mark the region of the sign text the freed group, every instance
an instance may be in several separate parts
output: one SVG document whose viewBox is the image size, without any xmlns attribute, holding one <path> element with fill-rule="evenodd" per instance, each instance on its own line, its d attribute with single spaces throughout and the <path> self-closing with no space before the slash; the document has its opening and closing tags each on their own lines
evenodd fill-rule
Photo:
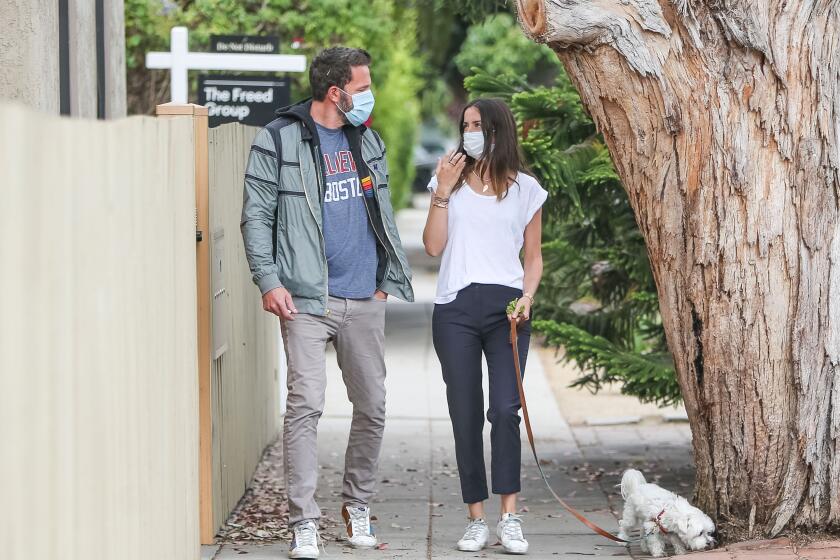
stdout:
<svg viewBox="0 0 840 560">
<path fill-rule="evenodd" d="M 289 79 L 269 76 L 200 75 L 198 84 L 199 104 L 206 106 L 209 112 L 209 123 L 211 127 L 230 122 L 236 122 L 256 126 L 263 126 L 274 119 L 274 110 L 290 104 L 290 88 Z"/>
</svg>

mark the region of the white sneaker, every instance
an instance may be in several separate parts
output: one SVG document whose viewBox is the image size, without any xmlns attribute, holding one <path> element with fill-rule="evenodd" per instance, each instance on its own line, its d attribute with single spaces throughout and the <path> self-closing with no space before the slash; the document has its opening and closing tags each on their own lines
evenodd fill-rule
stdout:
<svg viewBox="0 0 840 560">
<path fill-rule="evenodd" d="M 511 513 L 504 513 L 497 526 L 496 534 L 500 540 L 505 551 L 512 554 L 525 554 L 528 550 L 528 541 L 523 537 L 521 516 Z"/>
<path fill-rule="evenodd" d="M 459 551 L 476 552 L 481 550 L 486 546 L 489 536 L 489 529 L 484 519 L 472 519 L 467 526 L 464 536 L 458 541 L 457 546 Z"/>
<path fill-rule="evenodd" d="M 342 509 L 342 514 L 346 527 L 350 545 L 355 548 L 371 548 L 377 545 L 377 539 L 373 533 L 370 521 L 370 509 L 366 506 L 353 506 L 345 505 Z"/>
<path fill-rule="evenodd" d="M 305 520 L 294 525 L 293 530 L 293 538 L 290 547 L 289 554 L 289 558 L 294 559 L 316 559 L 319 557 L 318 540 L 319 538 L 317 526 L 312 520 Z"/>
</svg>

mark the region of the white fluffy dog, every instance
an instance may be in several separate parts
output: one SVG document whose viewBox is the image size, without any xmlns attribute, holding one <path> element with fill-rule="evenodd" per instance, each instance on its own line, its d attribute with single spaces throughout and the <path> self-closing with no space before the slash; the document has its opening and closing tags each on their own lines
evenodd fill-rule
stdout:
<svg viewBox="0 0 840 560">
<path fill-rule="evenodd" d="M 713 536 L 715 529 L 713 521 L 699 509 L 689 504 L 687 500 L 652 483 L 647 483 L 642 473 L 637 470 L 630 469 L 623 474 L 621 485 L 621 494 L 625 501 L 622 519 L 619 523 L 619 537 L 628 540 L 630 531 L 641 528 L 642 539 L 640 543 L 642 551 L 656 557 L 664 557 L 666 541 L 671 543 L 676 554 L 685 554 L 687 550 L 696 551 L 706 549 L 715 543 Z"/>
</svg>

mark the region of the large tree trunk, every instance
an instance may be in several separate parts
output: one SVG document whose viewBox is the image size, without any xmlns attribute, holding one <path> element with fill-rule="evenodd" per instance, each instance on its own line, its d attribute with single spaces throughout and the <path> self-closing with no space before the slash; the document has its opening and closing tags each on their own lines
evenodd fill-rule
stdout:
<svg viewBox="0 0 840 560">
<path fill-rule="evenodd" d="M 548 44 L 557 52 L 608 145 L 645 238 L 658 290 L 663 320 L 692 427 L 697 473 L 697 504 L 722 522 L 746 522 L 754 507 L 756 526 L 774 535 L 788 527 L 828 528 L 840 526 L 840 181 L 840 1 L 831 0 L 517 0 L 521 24 L 531 39 Z"/>
</svg>

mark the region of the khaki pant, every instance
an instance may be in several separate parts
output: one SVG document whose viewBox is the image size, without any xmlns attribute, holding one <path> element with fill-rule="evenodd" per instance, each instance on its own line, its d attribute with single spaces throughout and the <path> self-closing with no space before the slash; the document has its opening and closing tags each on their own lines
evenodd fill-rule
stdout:
<svg viewBox="0 0 840 560">
<path fill-rule="evenodd" d="M 326 383 L 326 344 L 332 342 L 337 352 L 338 362 L 353 410 L 350 434 L 346 453 L 342 496 L 345 503 L 357 505 L 367 504 L 373 496 L 385 419 L 385 399 L 384 328 L 386 302 L 374 299 L 354 300 L 329 297 L 327 316 L 300 314 L 292 321 L 282 321 L 282 331 L 288 365 L 288 387 L 287 410 L 284 422 L 284 457 L 286 488 L 288 493 L 290 525 L 306 519 L 319 520 L 321 512 L 315 500 L 318 477 L 317 424 L 324 410 Z"/>
</svg>

